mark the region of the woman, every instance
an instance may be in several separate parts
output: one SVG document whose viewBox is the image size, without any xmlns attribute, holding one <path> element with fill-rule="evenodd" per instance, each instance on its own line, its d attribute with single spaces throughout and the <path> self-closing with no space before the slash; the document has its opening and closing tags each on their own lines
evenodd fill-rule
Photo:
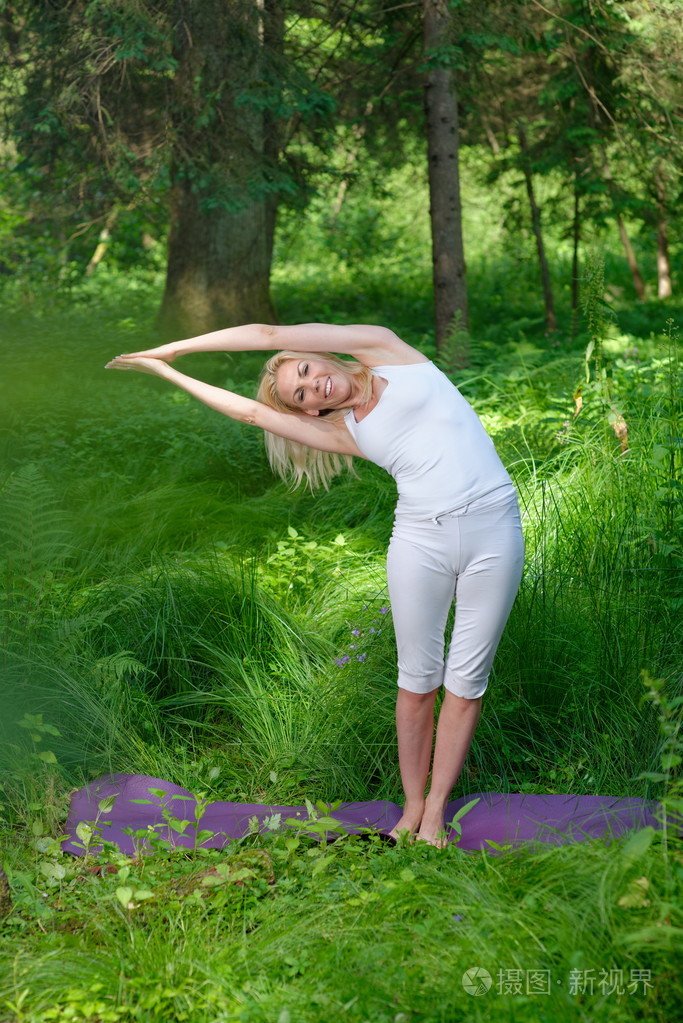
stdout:
<svg viewBox="0 0 683 1023">
<path fill-rule="evenodd" d="M 495 652 L 518 588 L 523 564 L 523 541 L 515 490 L 492 444 L 471 407 L 442 373 L 425 356 L 384 327 L 327 325 L 269 326 L 257 324 L 227 329 L 114 359 L 106 368 L 141 371 L 165 378 L 224 415 L 263 428 L 273 468 L 299 482 L 305 475 L 311 484 L 326 483 L 353 456 L 374 461 L 395 476 L 399 497 L 387 560 L 388 581 L 398 652 L 398 692 L 396 716 L 400 770 L 405 797 L 404 811 L 392 835 L 406 832 L 437 846 L 444 844 L 444 811 L 471 744 Z M 275 350 L 280 350 L 266 365 L 256 401 L 189 378 L 168 365 L 176 356 L 199 351 Z M 443 684 L 445 692 L 436 730 L 430 791 L 424 799 L 432 754 L 435 694 Z M 448 656 L 444 664 L 444 627 L 454 596 L 456 601 L 455 623 Z M 354 357 L 355 363 L 338 359 L 329 352 Z"/>
</svg>

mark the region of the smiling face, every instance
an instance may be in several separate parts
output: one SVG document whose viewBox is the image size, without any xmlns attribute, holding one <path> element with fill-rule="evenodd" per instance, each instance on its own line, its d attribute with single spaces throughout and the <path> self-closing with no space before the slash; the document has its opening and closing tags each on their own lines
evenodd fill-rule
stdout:
<svg viewBox="0 0 683 1023">
<path fill-rule="evenodd" d="M 313 359 L 305 356 L 299 359 L 287 359 L 277 369 L 276 376 L 278 393 L 282 400 L 294 410 L 317 416 L 322 411 L 350 407 L 357 396 L 357 380 L 350 374 L 323 359 Z"/>
</svg>

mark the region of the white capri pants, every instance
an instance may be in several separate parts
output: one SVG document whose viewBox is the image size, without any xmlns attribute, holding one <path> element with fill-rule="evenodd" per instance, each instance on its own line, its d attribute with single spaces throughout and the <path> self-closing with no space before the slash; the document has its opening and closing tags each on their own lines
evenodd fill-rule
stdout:
<svg viewBox="0 0 683 1023">
<path fill-rule="evenodd" d="M 516 491 L 507 485 L 463 507 L 432 520 L 406 522 L 397 517 L 387 555 L 387 576 L 398 655 L 398 686 L 415 693 L 428 693 L 443 685 L 457 696 L 473 699 L 483 695 L 498 645 L 518 590 L 523 568 L 524 544 Z M 444 632 L 448 613 L 455 598 L 455 620 L 448 655 L 444 664 Z"/>
</svg>

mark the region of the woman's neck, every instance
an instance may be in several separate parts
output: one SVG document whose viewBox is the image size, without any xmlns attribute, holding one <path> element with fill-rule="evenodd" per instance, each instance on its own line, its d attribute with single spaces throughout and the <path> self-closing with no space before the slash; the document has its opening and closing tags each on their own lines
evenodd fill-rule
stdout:
<svg viewBox="0 0 683 1023">
<path fill-rule="evenodd" d="M 363 419 L 374 409 L 378 402 L 388 383 L 386 379 L 373 375 L 372 382 L 372 394 L 369 400 L 352 404 L 355 419 L 358 423 Z"/>
</svg>

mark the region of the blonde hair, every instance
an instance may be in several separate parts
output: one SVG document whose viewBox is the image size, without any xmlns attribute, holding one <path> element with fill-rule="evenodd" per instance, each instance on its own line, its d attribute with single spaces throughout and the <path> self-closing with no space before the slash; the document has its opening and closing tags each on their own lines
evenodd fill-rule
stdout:
<svg viewBox="0 0 683 1023">
<path fill-rule="evenodd" d="M 352 456 L 319 450 L 268 432 L 264 431 L 265 444 L 271 468 L 295 489 L 305 476 L 308 485 L 312 490 L 321 485 L 328 489 L 330 480 L 346 468 L 353 473 Z M 264 365 L 257 392 L 257 400 L 279 411 L 296 414 L 299 410 L 286 403 L 278 391 L 276 375 L 279 368 L 286 361 L 296 359 L 322 360 L 360 380 L 360 404 L 369 401 L 372 395 L 372 374 L 369 368 L 356 361 L 343 360 L 331 353 L 317 353 L 281 351 L 270 358 Z M 322 412 L 333 423 L 343 419 L 348 409 L 340 408 Z"/>
</svg>

